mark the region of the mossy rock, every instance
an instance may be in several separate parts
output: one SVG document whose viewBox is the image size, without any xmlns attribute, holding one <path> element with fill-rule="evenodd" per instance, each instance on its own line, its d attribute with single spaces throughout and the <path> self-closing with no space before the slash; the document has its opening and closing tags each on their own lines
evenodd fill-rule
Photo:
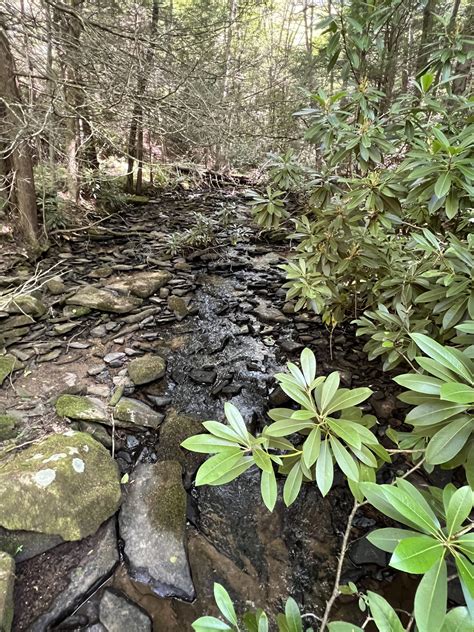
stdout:
<svg viewBox="0 0 474 632">
<path fill-rule="evenodd" d="M 117 466 L 106 449 L 86 433 L 69 431 L 62 434 L 53 435 L 17 454 L 3 466 L 0 472 L 0 525 L 9 530 L 20 530 L 59 535 L 63 540 L 78 540 L 93 534 L 101 524 L 117 511 L 121 500 L 120 478 Z"/>
<path fill-rule="evenodd" d="M 62 394 L 56 401 L 55 405 L 56 413 L 61 417 L 65 417 L 71 419 L 85 421 L 92 421 L 106 423 L 110 423 L 106 407 L 99 399 L 90 397 L 66 394 Z"/>
<path fill-rule="evenodd" d="M 85 306 L 67 305 L 63 308 L 63 316 L 70 319 L 75 318 L 81 318 L 91 313 L 91 308 Z"/>
<path fill-rule="evenodd" d="M 11 375 L 16 371 L 24 368 L 25 365 L 14 356 L 10 354 L 5 354 L 7 355 L 0 356 L 0 387 L 7 377 Z"/>
<path fill-rule="evenodd" d="M 156 293 L 161 288 L 168 283 L 172 275 L 167 271 L 162 270 L 153 272 L 140 272 L 107 285 L 107 287 L 124 294 L 131 294 L 141 298 L 147 298 Z"/>
<path fill-rule="evenodd" d="M 7 332 L 16 332 L 20 328 L 24 329 L 25 327 L 35 323 L 35 320 L 31 316 L 24 314 L 13 316 L 0 321 L 0 334 L 3 334 Z"/>
<path fill-rule="evenodd" d="M 14 416 L 7 414 L 0 414 L 0 441 L 14 438 L 17 434 L 15 428 L 17 420 Z"/>
<path fill-rule="evenodd" d="M 13 593 L 15 574 L 15 562 L 11 556 L 4 552 L 0 552 L 0 632 L 10 632 L 12 626 L 14 610 Z"/>
<path fill-rule="evenodd" d="M 189 451 L 181 448 L 181 443 L 186 439 L 190 437 L 203 432 L 202 422 L 192 417 L 180 413 L 172 408 L 167 414 L 160 430 L 159 441 L 157 451 L 158 460 L 163 461 L 170 460 L 179 462 L 185 470 L 189 481 L 205 458 L 205 455 Z"/>
<path fill-rule="evenodd" d="M 45 314 L 47 310 L 46 305 L 36 297 L 31 295 L 20 295 L 10 302 L 7 308 L 7 311 L 12 314 L 25 314 L 35 318 L 39 318 Z"/>
<path fill-rule="evenodd" d="M 116 405 L 114 409 L 114 418 L 116 425 L 127 427 L 149 427 L 155 429 L 159 426 L 163 419 L 163 415 L 155 411 L 148 405 L 140 401 L 125 397 L 122 397 Z"/>
<path fill-rule="evenodd" d="M 155 355 L 147 355 L 142 357 L 136 358 L 131 361 L 128 366 L 128 373 L 130 378 L 135 385 L 144 385 L 159 379 L 165 375 L 166 369 L 166 361 L 161 356 Z"/>
<path fill-rule="evenodd" d="M 174 312 L 174 313 L 178 319 L 182 319 L 186 317 L 189 313 L 187 302 L 181 297 L 176 296 L 174 295 L 169 296 L 167 301 L 169 309 Z"/>
<path fill-rule="evenodd" d="M 140 306 L 142 302 L 139 298 L 135 297 L 120 295 L 116 294 L 111 291 L 93 286 L 84 286 L 75 294 L 66 300 L 66 303 L 70 305 L 77 305 L 94 309 L 101 311 L 122 314 L 127 313 Z"/>
<path fill-rule="evenodd" d="M 147 196 L 130 194 L 125 196 L 125 200 L 127 204 L 140 205 L 144 205 L 148 203 L 149 201 L 149 197 Z"/>
</svg>

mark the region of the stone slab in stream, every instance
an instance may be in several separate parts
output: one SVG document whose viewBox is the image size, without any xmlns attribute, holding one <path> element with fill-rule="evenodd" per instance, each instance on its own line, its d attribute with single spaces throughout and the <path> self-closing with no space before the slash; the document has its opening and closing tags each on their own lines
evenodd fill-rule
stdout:
<svg viewBox="0 0 474 632">
<path fill-rule="evenodd" d="M 125 543 L 124 553 L 127 560 L 131 579 L 150 586 L 154 593 L 162 597 L 176 597 L 191 601 L 195 595 L 185 547 L 186 504 L 186 494 L 182 484 L 182 468 L 179 463 L 172 461 L 165 461 L 154 464 L 141 464 L 133 471 L 119 518 L 120 534 Z"/>
<path fill-rule="evenodd" d="M 106 588 L 101 598 L 99 611 L 100 615 L 100 621 L 108 632 L 151 632 L 151 621 L 147 614 L 139 607 L 131 602 L 125 597 Z"/>
<path fill-rule="evenodd" d="M 171 274 L 166 271 L 157 271 L 153 272 L 146 272 L 138 273 L 126 278 L 121 279 L 117 281 L 107 285 L 107 287 L 123 294 L 131 294 L 141 298 L 147 298 L 154 294 L 171 279 Z"/>
<path fill-rule="evenodd" d="M 109 290 L 92 286 L 85 286 L 79 290 L 76 294 L 66 300 L 66 303 L 70 305 L 76 305 L 90 308 L 106 312 L 125 314 L 131 311 L 137 307 L 142 303 L 141 299 L 129 296 L 119 295 Z"/>
<path fill-rule="evenodd" d="M 73 612 L 95 588 L 103 583 L 112 572 L 119 560 L 117 547 L 115 519 L 111 519 L 108 523 L 104 524 L 95 534 L 79 542 L 67 542 L 17 566 L 17 583 L 15 589 L 15 610 L 14 629 L 19 631 L 42 632 L 59 623 Z"/>
<path fill-rule="evenodd" d="M 15 562 L 11 556 L 4 552 L 0 552 L 0 628 L 1 632 L 10 632 L 13 618 L 13 594 L 15 574 Z"/>
<path fill-rule="evenodd" d="M 86 433 L 69 431 L 62 434 L 52 435 L 23 451 L 19 452 L 0 469 L 0 526 L 10 530 L 22 530 L 59 535 L 65 540 L 77 540 L 94 533 L 101 524 L 117 511 L 121 498 L 119 475 L 117 465 L 103 446 Z"/>
</svg>

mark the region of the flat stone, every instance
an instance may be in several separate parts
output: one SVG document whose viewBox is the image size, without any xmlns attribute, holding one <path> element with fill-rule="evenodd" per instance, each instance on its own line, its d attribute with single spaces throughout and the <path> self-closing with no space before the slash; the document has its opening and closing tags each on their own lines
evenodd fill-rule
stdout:
<svg viewBox="0 0 474 632">
<path fill-rule="evenodd" d="M 159 379 L 165 375 L 166 369 L 166 361 L 161 357 L 157 355 L 147 355 L 142 357 L 136 358 L 131 361 L 128 366 L 128 373 L 132 382 L 136 385 L 141 385 L 149 383 Z"/>
<path fill-rule="evenodd" d="M 86 432 L 103 445 L 109 450 L 112 446 L 112 438 L 104 427 L 98 423 L 83 421 L 78 421 L 79 428 L 82 432 Z"/>
<path fill-rule="evenodd" d="M 14 611 L 13 596 L 13 592 L 15 577 L 15 562 L 11 556 L 4 552 L 0 552 L 0 628 L 1 632 L 10 632 L 12 625 Z"/>
<path fill-rule="evenodd" d="M 288 321 L 288 318 L 279 310 L 275 308 L 262 303 L 258 307 L 253 310 L 256 316 L 262 321 L 266 323 L 284 323 Z"/>
<path fill-rule="evenodd" d="M 55 333 L 59 335 L 63 335 L 68 333 L 79 326 L 80 323 L 62 323 L 54 325 L 54 329 Z"/>
<path fill-rule="evenodd" d="M 127 358 L 126 354 L 122 352 L 111 352 L 104 357 L 104 362 L 113 368 L 117 368 L 122 366 Z"/>
<path fill-rule="evenodd" d="M 88 434 L 69 431 L 62 434 L 51 435 L 40 442 L 18 453 L 0 469 L 0 525 L 9 530 L 34 531 L 41 533 L 58 535 L 64 540 L 75 540 L 84 538 L 91 534 L 119 508 L 121 497 L 120 479 L 116 464 L 105 448 Z"/>
<path fill-rule="evenodd" d="M 180 320 L 186 317 L 189 313 L 187 301 L 180 297 L 173 295 L 169 296 L 167 301 L 168 307 L 174 314 Z"/>
<path fill-rule="evenodd" d="M 116 405 L 114 409 L 114 418 L 118 426 L 129 427 L 148 427 L 156 429 L 160 424 L 165 416 L 155 411 L 149 406 L 140 401 L 126 397 L 122 397 Z"/>
<path fill-rule="evenodd" d="M 111 519 L 93 535 L 79 542 L 67 542 L 23 563 L 17 571 L 17 583 L 15 589 L 16 604 L 22 604 L 15 611 L 15 629 L 31 632 L 44 632 L 53 628 L 68 616 L 77 607 L 82 604 L 88 594 L 110 576 L 119 559 L 118 555 L 115 520 Z M 33 583 L 31 577 L 37 578 Z"/>
<path fill-rule="evenodd" d="M 55 276 L 47 281 L 45 284 L 46 289 L 48 290 L 50 294 L 55 295 L 59 295 L 63 294 L 66 290 L 65 284 L 63 280 L 60 276 Z"/>
<path fill-rule="evenodd" d="M 189 374 L 190 378 L 195 382 L 201 384 L 205 384 L 209 385 L 213 384 L 217 376 L 216 370 L 209 370 L 209 371 L 197 369 L 192 369 Z"/>
<path fill-rule="evenodd" d="M 0 356 L 0 385 L 1 387 L 6 378 L 16 371 L 24 368 L 25 365 L 14 356 L 10 354 L 5 354 L 7 355 Z"/>
<path fill-rule="evenodd" d="M 20 295 L 15 298 L 14 301 L 11 301 L 6 309 L 7 312 L 13 314 L 26 314 L 35 318 L 39 318 L 45 314 L 47 310 L 46 305 L 36 297 L 31 295 Z"/>
<path fill-rule="evenodd" d="M 100 400 L 93 397 L 80 396 L 67 394 L 62 394 L 56 401 L 55 405 L 56 413 L 61 417 L 66 417 L 70 419 L 99 422 L 106 423 L 110 423 L 110 416 L 104 403 Z"/>
<path fill-rule="evenodd" d="M 186 503 L 186 493 L 182 484 L 182 469 L 179 463 L 172 461 L 166 461 L 153 464 L 140 464 L 132 474 L 130 483 L 127 487 L 127 494 L 119 517 L 120 533 L 125 543 L 124 553 L 127 561 L 131 578 L 141 583 L 149 585 L 153 592 L 161 597 L 176 597 L 187 600 L 193 600 L 195 592 L 190 573 L 185 547 Z"/>
<path fill-rule="evenodd" d="M 127 295 L 131 294 L 141 298 L 147 298 L 156 293 L 161 288 L 168 283 L 171 278 L 171 274 L 166 271 L 147 272 L 136 273 L 132 276 L 107 285 L 107 287 L 116 291 Z"/>
<path fill-rule="evenodd" d="M 35 323 L 34 319 L 30 316 L 22 314 L 21 315 L 13 316 L 4 320 L 0 321 L 0 334 L 12 331 L 19 328 L 24 328 L 24 327 Z"/>
<path fill-rule="evenodd" d="M 123 295 L 119 295 L 109 290 L 90 286 L 85 286 L 79 290 L 76 294 L 66 300 L 66 303 L 70 305 L 77 305 L 94 309 L 101 311 L 123 314 L 130 312 L 141 304 L 141 300 L 135 297 L 128 297 Z"/>
<path fill-rule="evenodd" d="M 16 563 L 19 563 L 38 555 L 64 542 L 60 536 L 56 535 L 44 534 L 31 531 L 11 531 L 0 527 L 0 550 L 8 553 L 15 558 Z"/>
<path fill-rule="evenodd" d="M 63 309 L 63 316 L 67 318 L 80 318 L 86 316 L 92 312 L 91 308 L 83 306 L 66 305 Z"/>
<path fill-rule="evenodd" d="M 100 603 L 99 612 L 100 621 L 105 627 L 108 632 L 148 632 L 152 629 L 150 617 L 138 606 L 130 601 L 125 596 L 116 593 L 107 588 L 103 593 Z"/>
</svg>

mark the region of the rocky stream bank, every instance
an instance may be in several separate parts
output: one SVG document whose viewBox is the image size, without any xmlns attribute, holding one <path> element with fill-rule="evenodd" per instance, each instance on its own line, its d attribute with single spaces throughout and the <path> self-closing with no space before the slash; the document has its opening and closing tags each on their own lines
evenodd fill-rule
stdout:
<svg viewBox="0 0 474 632">
<path fill-rule="evenodd" d="M 389 421 L 396 424 L 399 413 L 390 385 L 366 359 L 350 330 L 335 334 L 330 355 L 329 334 L 314 316 L 294 313 L 281 288 L 284 246 L 260 242 L 239 197 L 231 192 L 163 194 L 143 206 L 126 209 L 85 233 L 66 233 L 41 262 L 37 287 L 24 287 L 0 309 L 0 589 L 0 629 L 27 630 L 135 631 L 182 632 L 202 613 L 214 613 L 212 590 L 214 580 L 225 585 L 240 607 L 263 606 L 272 613 L 290 593 L 310 612 L 320 614 L 332 585 L 340 539 L 351 502 L 342 480 L 325 500 L 309 484 L 289 510 L 280 501 L 271 515 L 260 500 L 258 474 L 251 470 L 228 486 L 195 488 L 192 481 L 202 457 L 179 448 L 184 438 L 201 431 L 201 420 L 222 419 L 224 401 L 234 402 L 254 430 L 264 425 L 266 408 L 285 403 L 284 393 L 275 388 L 273 376 L 307 344 L 317 353 L 319 374 L 339 369 L 345 386 L 371 386 L 375 392 L 369 403 L 380 422 L 379 433 Z M 387 573 L 385 555 L 371 547 L 361 536 L 376 522 L 368 511 L 355 520 L 354 538 L 345 572 L 348 579 L 375 582 Z M 182 258 L 166 254 L 170 232 L 186 229 L 195 210 L 215 219 L 216 243 Z M 0 291 L 21 287 L 36 272 L 7 249 L 2 250 Z"/>
</svg>

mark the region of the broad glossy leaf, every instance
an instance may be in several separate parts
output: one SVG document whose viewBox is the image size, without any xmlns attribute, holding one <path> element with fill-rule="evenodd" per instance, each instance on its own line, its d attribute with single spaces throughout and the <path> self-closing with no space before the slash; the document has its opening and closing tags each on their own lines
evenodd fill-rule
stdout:
<svg viewBox="0 0 474 632">
<path fill-rule="evenodd" d="M 454 458 L 464 446 L 469 438 L 473 430 L 473 419 L 469 416 L 463 416 L 449 423 L 435 434 L 430 441 L 425 454 L 427 462 L 433 465 L 444 463 Z"/>
<path fill-rule="evenodd" d="M 429 337 L 423 334 L 417 334 L 415 333 L 410 335 L 420 349 L 427 355 L 438 363 L 462 377 L 470 383 L 472 383 L 473 377 L 469 368 L 464 365 L 450 349 L 441 345 Z"/>
<path fill-rule="evenodd" d="M 468 486 L 464 486 L 456 491 L 451 497 L 448 506 L 446 514 L 448 530 L 448 535 L 451 536 L 459 530 L 461 526 L 471 513 L 473 506 L 473 490 Z"/>
<path fill-rule="evenodd" d="M 437 378 L 428 375 L 410 374 L 402 374 L 404 375 L 397 376 L 393 378 L 396 383 L 403 387 L 419 393 L 439 395 L 441 386 L 443 385 L 443 382 Z"/>
<path fill-rule="evenodd" d="M 282 420 L 275 422 L 267 427 L 265 430 L 265 434 L 269 436 L 281 437 L 290 435 L 303 429 L 308 429 L 313 427 L 314 423 L 310 421 L 300 421 L 289 419 L 287 420 Z"/>
<path fill-rule="evenodd" d="M 457 547 L 464 554 L 474 563 L 474 533 L 468 533 L 458 537 L 456 541 Z"/>
<path fill-rule="evenodd" d="M 474 403 L 474 388 L 462 383 L 445 383 L 440 390 L 440 399 L 461 404 L 467 404 Z"/>
<path fill-rule="evenodd" d="M 336 437 L 330 436 L 330 443 L 335 458 L 338 465 L 345 475 L 350 479 L 358 482 L 359 478 L 359 470 L 355 461 L 348 451 Z"/>
<path fill-rule="evenodd" d="M 330 405 L 326 412 L 328 414 L 341 410 L 355 406 L 366 400 L 372 393 L 371 388 L 362 387 L 351 390 L 347 389 L 340 389 L 332 400 Z"/>
<path fill-rule="evenodd" d="M 332 622 L 328 624 L 328 628 L 329 632 L 364 632 L 364 630 L 358 626 L 354 624 L 346 622 L 340 621 L 335 621 L 337 622 Z"/>
<path fill-rule="evenodd" d="M 286 506 L 290 506 L 296 499 L 301 488 L 303 477 L 299 461 L 292 467 L 292 468 L 285 482 L 283 493 L 283 498 Z"/>
<path fill-rule="evenodd" d="M 405 419 L 406 422 L 416 426 L 431 426 L 454 417 L 458 415 L 466 410 L 466 405 L 456 404 L 452 402 L 442 401 L 435 401 L 418 406 L 409 412 Z"/>
<path fill-rule="evenodd" d="M 214 436 L 210 434 L 201 434 L 199 435 L 195 435 L 185 440 L 181 443 L 181 447 L 182 447 L 188 450 L 200 453 L 212 453 L 219 452 L 221 448 L 232 447 L 236 447 L 236 441 L 231 441 Z"/>
<path fill-rule="evenodd" d="M 377 626 L 379 632 L 404 632 L 404 629 L 397 614 L 390 604 L 381 596 L 369 590 L 367 594 L 370 611 L 373 618 Z"/>
<path fill-rule="evenodd" d="M 442 198 L 449 192 L 451 185 L 452 180 L 450 174 L 447 172 L 441 174 L 438 178 L 435 184 L 434 190 L 435 194 L 438 198 Z"/>
<path fill-rule="evenodd" d="M 405 539 L 412 537 L 417 536 L 417 532 L 398 528 L 381 528 L 370 533 L 365 537 L 375 546 L 386 552 L 392 553 L 400 542 Z"/>
<path fill-rule="evenodd" d="M 229 625 L 218 619 L 214 617 L 209 616 L 205 616 L 198 619 L 192 624 L 192 628 L 197 632 L 203 632 L 226 631 L 231 631 L 232 629 Z"/>
<path fill-rule="evenodd" d="M 215 486 L 219 486 L 230 482 L 242 474 L 254 465 L 254 461 L 252 457 L 246 456 L 241 459 L 241 460 L 231 467 L 220 477 L 209 484 Z"/>
<path fill-rule="evenodd" d="M 271 474 L 270 472 L 262 471 L 261 476 L 261 493 L 264 503 L 269 510 L 269 511 L 273 511 L 277 498 L 277 484 L 273 468 Z"/>
<path fill-rule="evenodd" d="M 327 377 L 322 387 L 321 402 L 321 409 L 323 412 L 327 408 L 337 391 L 339 387 L 340 380 L 340 376 L 338 371 L 334 371 Z"/>
<path fill-rule="evenodd" d="M 418 574 L 426 573 L 430 568 L 444 556 L 444 548 L 440 541 L 425 535 L 418 535 L 418 536 L 407 538 L 400 541 L 395 550 L 390 561 L 390 566 L 402 571 Z"/>
<path fill-rule="evenodd" d="M 467 558 L 462 555 L 456 555 L 456 566 L 460 577 L 464 585 L 469 592 L 470 596 L 474 598 L 474 564 L 470 562 Z"/>
<path fill-rule="evenodd" d="M 328 418 L 326 422 L 331 431 L 351 446 L 360 449 L 362 444 L 361 439 L 359 434 L 353 427 L 354 424 L 337 419 Z"/>
<path fill-rule="evenodd" d="M 307 385 L 311 385 L 311 384 L 315 378 L 316 372 L 316 359 L 314 354 L 309 348 L 305 348 L 302 352 L 300 357 L 301 365 L 306 383 Z"/>
<path fill-rule="evenodd" d="M 218 583 L 214 583 L 214 597 L 217 605 L 219 609 L 222 614 L 229 622 L 235 626 L 237 626 L 238 622 L 233 603 L 226 589 L 222 585 Z"/>
<path fill-rule="evenodd" d="M 305 465 L 309 468 L 315 463 L 319 455 L 321 443 L 321 432 L 319 428 L 313 428 L 303 444 L 303 458 Z"/>
<path fill-rule="evenodd" d="M 252 455 L 256 465 L 264 472 L 273 472 L 273 466 L 270 457 L 267 452 L 257 447 L 252 450 Z"/>
<path fill-rule="evenodd" d="M 303 626 L 299 609 L 294 599 L 290 597 L 287 601 L 285 605 L 285 615 L 288 628 L 288 632 L 303 632 Z"/>
<path fill-rule="evenodd" d="M 203 426 L 213 435 L 230 441 L 237 442 L 242 442 L 240 435 L 236 433 L 233 429 L 226 425 L 216 421 L 207 421 L 203 422 Z"/>
<path fill-rule="evenodd" d="M 445 560 L 440 560 L 423 577 L 417 589 L 415 597 L 414 610 L 416 622 L 419 632 L 439 632 L 442 628 L 445 617 L 447 604 L 447 570 Z"/>
<path fill-rule="evenodd" d="M 196 478 L 196 486 L 212 483 L 228 472 L 235 465 L 243 458 L 243 452 L 238 448 L 231 448 L 226 452 L 217 454 L 204 462 L 199 469 Z"/>
<path fill-rule="evenodd" d="M 241 437 L 244 442 L 248 442 L 248 433 L 246 425 L 239 410 L 235 406 L 229 402 L 224 403 L 224 411 L 227 419 L 230 425 L 237 434 Z"/>
<path fill-rule="evenodd" d="M 320 454 L 316 464 L 316 483 L 323 496 L 326 496 L 332 486 L 334 474 L 333 462 L 328 440 L 324 440 L 321 444 Z"/>
<path fill-rule="evenodd" d="M 446 616 L 443 625 L 441 632 L 471 632 L 474 624 L 466 607 L 457 607 L 449 611 Z"/>
</svg>

